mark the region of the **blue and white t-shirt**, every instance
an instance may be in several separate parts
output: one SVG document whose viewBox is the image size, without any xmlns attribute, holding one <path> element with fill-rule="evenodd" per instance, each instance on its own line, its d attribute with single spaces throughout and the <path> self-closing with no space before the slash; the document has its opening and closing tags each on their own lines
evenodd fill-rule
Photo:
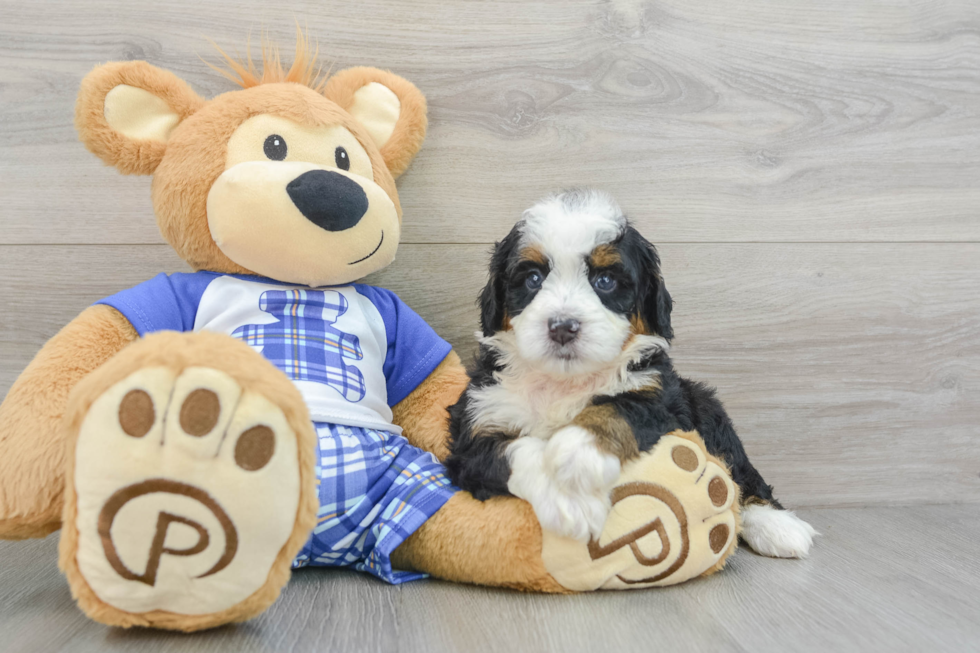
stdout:
<svg viewBox="0 0 980 653">
<path fill-rule="evenodd" d="M 312 289 L 255 277 L 204 272 L 191 273 L 161 274 L 148 281 L 97 302 L 114 307 L 130 321 L 140 336 L 157 331 L 217 331 L 241 339 L 266 357 L 293 380 L 306 401 L 313 421 L 401 432 L 400 428 L 393 425 L 391 407 L 409 395 L 449 353 L 451 346 L 390 290 L 360 284 Z"/>
</svg>

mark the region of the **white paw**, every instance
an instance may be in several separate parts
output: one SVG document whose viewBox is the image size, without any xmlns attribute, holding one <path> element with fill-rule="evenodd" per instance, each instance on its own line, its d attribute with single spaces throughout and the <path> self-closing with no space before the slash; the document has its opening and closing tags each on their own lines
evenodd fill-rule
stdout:
<svg viewBox="0 0 980 653">
<path fill-rule="evenodd" d="M 77 495 L 78 567 L 91 588 L 105 602 L 123 611 L 138 612 L 160 609 L 187 615 L 213 613 L 240 603 L 262 587 L 295 523 L 300 492 L 296 437 L 282 411 L 265 397 L 243 389 L 226 373 L 205 367 L 188 367 L 177 377 L 170 369 L 149 367 L 137 371 L 108 389 L 91 404 L 78 436 L 74 482 Z"/>
<path fill-rule="evenodd" d="M 812 526 L 795 515 L 792 511 L 778 510 L 768 505 L 751 504 L 743 507 L 741 512 L 742 526 L 741 536 L 753 550 L 760 554 L 772 557 L 793 558 L 806 558 L 812 545 L 812 538 L 818 534 Z"/>
<path fill-rule="evenodd" d="M 606 521 L 610 508 L 610 501 L 606 498 L 590 495 L 567 495 L 551 486 L 548 490 L 536 497 L 531 501 L 542 528 L 566 537 L 585 542 L 600 536 Z"/>
<path fill-rule="evenodd" d="M 615 456 L 602 452 L 595 444 L 594 434 L 578 426 L 568 426 L 556 432 L 547 442 L 543 457 L 546 473 L 551 476 L 555 483 L 567 493 L 581 495 L 592 495 L 607 497 L 621 470 L 619 459 Z"/>
<path fill-rule="evenodd" d="M 519 439 L 509 446 L 508 455 L 512 472 L 508 487 L 511 493 L 530 502 L 543 529 L 584 542 L 601 534 L 610 508 L 609 490 L 619 474 L 619 461 L 615 457 L 599 452 L 593 443 L 591 434 L 575 427 L 569 427 L 581 432 L 566 433 L 567 437 L 556 441 L 557 434 L 548 442 L 529 437 Z M 570 429 L 564 429 L 558 433 L 564 433 Z"/>
</svg>

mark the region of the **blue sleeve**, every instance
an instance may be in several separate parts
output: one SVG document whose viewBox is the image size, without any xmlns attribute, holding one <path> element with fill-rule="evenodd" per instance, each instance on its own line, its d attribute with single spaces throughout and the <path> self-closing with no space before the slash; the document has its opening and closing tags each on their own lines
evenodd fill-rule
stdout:
<svg viewBox="0 0 980 653">
<path fill-rule="evenodd" d="M 386 381 L 388 405 L 393 406 L 400 402 L 419 386 L 445 358 L 451 350 L 451 345 L 439 336 L 426 322 L 391 291 L 386 289 L 355 284 L 356 290 L 371 301 L 383 318 L 387 340 L 387 350 L 383 368 Z"/>
<path fill-rule="evenodd" d="M 169 330 L 186 332 L 193 330 L 198 305 L 206 287 L 218 275 L 206 272 L 191 273 L 160 274 L 150 280 L 101 300 L 95 303 L 111 306 L 121 313 L 133 326 L 140 336 L 159 331 Z"/>
</svg>

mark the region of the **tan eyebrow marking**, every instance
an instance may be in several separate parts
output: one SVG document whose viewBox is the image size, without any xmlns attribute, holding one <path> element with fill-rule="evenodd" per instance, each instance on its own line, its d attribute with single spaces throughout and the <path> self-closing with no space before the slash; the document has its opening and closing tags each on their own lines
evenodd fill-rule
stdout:
<svg viewBox="0 0 980 653">
<path fill-rule="evenodd" d="M 620 254 L 617 248 L 610 244 L 603 244 L 594 248 L 589 257 L 590 265 L 595 268 L 604 268 L 612 266 L 622 261 Z"/>
<path fill-rule="evenodd" d="M 520 252 L 519 260 L 526 261 L 531 261 L 543 266 L 548 265 L 548 260 L 546 256 L 539 246 L 535 245 L 524 247 Z"/>
</svg>

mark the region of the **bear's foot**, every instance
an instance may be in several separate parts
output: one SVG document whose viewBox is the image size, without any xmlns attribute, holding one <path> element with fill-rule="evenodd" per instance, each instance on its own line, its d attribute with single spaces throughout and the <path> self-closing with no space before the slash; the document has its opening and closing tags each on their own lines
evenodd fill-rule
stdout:
<svg viewBox="0 0 980 653">
<path fill-rule="evenodd" d="M 312 430 L 301 398 L 286 378 L 254 352 L 230 338 L 213 334 L 169 334 L 132 345 L 92 376 L 72 398 L 69 427 L 77 433 L 67 492 L 60 560 L 82 609 L 99 622 L 123 626 L 138 625 L 192 630 L 250 618 L 272 603 L 288 578 L 291 561 L 310 533 L 317 504 L 312 479 Z"/>
<path fill-rule="evenodd" d="M 587 544 L 543 530 L 542 558 L 548 571 L 559 584 L 571 590 L 620 589 L 671 585 L 719 570 L 736 547 L 739 523 L 738 490 L 721 461 L 708 454 L 699 436 L 694 433 L 675 432 L 663 437 L 653 449 L 625 465 L 610 495 L 612 506 L 600 536 Z"/>
</svg>

